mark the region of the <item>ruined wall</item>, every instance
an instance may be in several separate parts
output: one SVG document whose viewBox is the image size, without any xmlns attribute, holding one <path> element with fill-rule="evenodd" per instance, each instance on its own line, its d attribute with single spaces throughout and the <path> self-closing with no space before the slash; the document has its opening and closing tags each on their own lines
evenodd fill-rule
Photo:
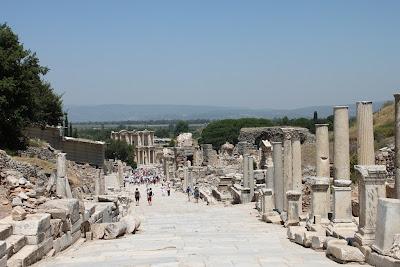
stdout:
<svg viewBox="0 0 400 267">
<path fill-rule="evenodd" d="M 26 136 L 30 138 L 35 138 L 43 140 L 49 143 L 53 147 L 68 154 L 66 156 L 68 160 L 69 160 L 81 163 L 88 163 L 92 165 L 99 166 L 103 166 L 105 157 L 104 155 L 105 147 L 105 142 L 94 141 L 69 137 L 62 137 L 60 134 L 60 128 L 47 126 L 46 128 L 31 127 L 26 129 L 25 132 Z"/>
</svg>

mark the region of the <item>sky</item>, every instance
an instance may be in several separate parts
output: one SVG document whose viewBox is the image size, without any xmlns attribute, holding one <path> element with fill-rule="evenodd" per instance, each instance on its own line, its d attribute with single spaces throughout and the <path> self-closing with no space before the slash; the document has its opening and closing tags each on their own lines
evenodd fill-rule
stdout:
<svg viewBox="0 0 400 267">
<path fill-rule="evenodd" d="M 5 22 L 15 31 L 26 48 L 36 52 L 42 64 L 51 68 L 46 78 L 52 85 L 57 93 L 62 94 L 64 103 L 68 105 L 127 104 L 175 104 L 228 106 L 258 108 L 293 108 L 318 105 L 332 105 L 347 104 L 362 100 L 380 101 L 393 98 L 392 94 L 400 89 L 400 1 L 335 0 L 331 1 L 204 0 L 194 1 L 153 0 L 131 1 L 70 0 L 66 1 L 42 0 L 34 1 L 2 0 L 0 7 L 0 23 Z"/>
</svg>

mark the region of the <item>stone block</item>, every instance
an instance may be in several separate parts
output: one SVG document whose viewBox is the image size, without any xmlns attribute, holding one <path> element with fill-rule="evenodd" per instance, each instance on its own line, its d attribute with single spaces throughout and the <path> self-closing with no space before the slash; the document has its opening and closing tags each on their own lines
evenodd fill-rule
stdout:
<svg viewBox="0 0 400 267">
<path fill-rule="evenodd" d="M 25 236 L 21 235 L 11 235 L 10 237 L 5 240 L 7 248 L 7 253 L 6 253 L 8 257 L 9 258 L 16 253 L 23 247 L 26 245 L 26 240 Z"/>
<path fill-rule="evenodd" d="M 21 206 L 17 206 L 13 208 L 11 214 L 13 220 L 16 221 L 21 221 L 25 219 L 27 215 L 27 213 L 24 208 L 21 207 Z"/>
<path fill-rule="evenodd" d="M 35 263 L 41 259 L 52 249 L 53 245 L 53 240 L 54 239 L 50 238 L 43 242 L 39 245 L 28 245 L 24 246 L 21 250 L 11 257 L 7 262 L 7 266 L 11 267 L 18 266 L 27 266 L 31 265 Z"/>
<path fill-rule="evenodd" d="M 36 245 L 41 243 L 51 237 L 51 228 L 49 227 L 45 232 L 41 232 L 36 235 L 25 235 L 27 245 Z"/>
<path fill-rule="evenodd" d="M 93 239 L 103 239 L 104 237 L 104 233 L 106 225 L 107 224 L 97 223 L 96 224 L 92 224 L 91 228 L 93 235 Z"/>
<path fill-rule="evenodd" d="M 8 224 L 0 224 L 0 240 L 5 240 L 12 235 L 12 226 Z"/>
<path fill-rule="evenodd" d="M 345 245 L 334 243 L 328 245 L 326 253 L 327 256 L 340 263 L 355 262 L 364 262 L 365 258 L 363 254 L 358 248 L 346 245 Z"/>
<path fill-rule="evenodd" d="M 400 199 L 379 198 L 378 203 L 376 221 L 377 219 L 376 226 L 375 243 L 373 244 L 372 249 L 383 255 L 391 255 L 390 251 L 392 247 L 395 235 L 400 233 Z"/>
<path fill-rule="evenodd" d="M 141 222 L 141 219 L 137 217 L 130 215 L 127 216 L 122 218 L 121 221 L 122 222 L 126 225 L 126 233 L 129 234 L 135 233 L 140 226 Z"/>
<path fill-rule="evenodd" d="M 28 214 L 25 220 L 21 221 L 12 221 L 13 230 L 13 234 L 20 235 L 31 235 L 31 236 L 46 232 L 50 227 L 50 218 L 51 218 L 50 214 L 42 213 L 38 213 L 34 214 Z"/>
<path fill-rule="evenodd" d="M 295 240 L 295 234 L 298 233 L 302 235 L 306 230 L 303 226 L 289 226 L 287 231 L 287 235 L 290 240 L 293 241 Z"/>
<path fill-rule="evenodd" d="M 67 214 L 66 210 L 54 208 L 47 208 L 45 209 L 38 209 L 38 212 L 41 213 L 49 213 L 51 215 L 51 219 L 60 219 L 64 221 L 67 219 Z"/>
<path fill-rule="evenodd" d="M 81 224 L 82 224 L 82 220 L 81 218 L 73 224 L 72 225 L 71 232 L 72 234 L 80 230 Z"/>
<path fill-rule="evenodd" d="M 0 259 L 0 267 L 7 267 L 7 256 L 6 255 L 4 256 Z"/>
<path fill-rule="evenodd" d="M 93 240 L 93 233 L 91 232 L 87 232 L 85 233 L 86 241 L 90 241 Z"/>
<path fill-rule="evenodd" d="M 105 228 L 104 231 L 104 239 L 108 240 L 110 239 L 114 239 L 125 234 L 127 228 L 125 223 L 123 222 L 117 222 L 113 223 L 108 223 Z"/>
<path fill-rule="evenodd" d="M 50 223 L 51 225 L 50 230 L 51 228 L 51 236 L 55 239 L 60 236 L 63 231 L 62 232 L 63 221 L 60 219 L 51 219 Z"/>
<path fill-rule="evenodd" d="M 311 241 L 311 248 L 315 250 L 323 250 L 324 248 L 324 243 L 326 242 L 327 236 L 323 236 L 315 235 L 316 236 L 312 236 Z"/>
<path fill-rule="evenodd" d="M 372 265 L 370 266 L 385 267 L 399 267 L 400 265 L 400 259 L 396 259 L 391 257 L 379 254 L 373 251 L 368 255 L 368 256 L 366 260 L 368 264 Z"/>
<path fill-rule="evenodd" d="M 346 245 L 349 243 L 346 240 L 334 238 L 332 237 L 328 238 L 327 237 L 325 241 L 324 242 L 324 249 L 328 249 L 326 248 L 330 245 L 336 244 L 341 245 Z"/>
<path fill-rule="evenodd" d="M 54 240 L 53 245 L 53 247 L 55 251 L 55 253 L 58 253 L 62 251 L 68 247 L 72 244 L 72 237 L 71 232 L 67 232 L 60 237 Z"/>
<path fill-rule="evenodd" d="M 7 246 L 5 241 L 0 241 L 0 258 L 1 258 L 6 255 Z"/>
<path fill-rule="evenodd" d="M 65 211 L 67 216 L 68 217 L 69 217 L 72 223 L 74 223 L 79 220 L 80 217 L 79 212 L 79 201 L 76 199 L 56 199 L 54 200 L 50 200 L 43 204 L 39 206 L 39 209 L 61 209 Z"/>
</svg>

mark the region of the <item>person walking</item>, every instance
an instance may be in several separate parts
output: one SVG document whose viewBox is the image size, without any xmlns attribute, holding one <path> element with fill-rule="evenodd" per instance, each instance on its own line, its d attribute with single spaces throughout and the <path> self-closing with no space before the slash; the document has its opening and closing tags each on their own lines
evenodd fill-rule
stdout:
<svg viewBox="0 0 400 267">
<path fill-rule="evenodd" d="M 149 206 L 153 205 L 152 204 L 152 200 L 153 194 L 152 189 L 151 187 L 147 193 L 147 198 Z"/>
<path fill-rule="evenodd" d="M 195 187 L 194 192 L 195 203 L 196 202 L 197 204 L 200 196 L 200 193 L 198 187 Z"/>
<path fill-rule="evenodd" d="M 167 195 L 170 196 L 170 190 L 171 192 L 170 186 L 169 182 L 168 184 L 167 182 Z"/>
<path fill-rule="evenodd" d="M 191 189 L 189 185 L 186 190 L 187 196 L 188 198 L 189 203 L 190 201 Z"/>
<path fill-rule="evenodd" d="M 139 206 L 140 196 L 140 192 L 137 187 L 135 191 L 135 196 L 136 206 Z"/>
</svg>

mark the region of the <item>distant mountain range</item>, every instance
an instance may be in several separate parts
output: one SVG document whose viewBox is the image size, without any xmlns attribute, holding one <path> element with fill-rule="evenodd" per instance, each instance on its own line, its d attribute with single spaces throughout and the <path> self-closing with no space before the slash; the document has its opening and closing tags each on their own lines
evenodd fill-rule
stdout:
<svg viewBox="0 0 400 267">
<path fill-rule="evenodd" d="M 134 105 L 112 104 L 89 106 L 70 105 L 66 107 L 70 121 L 75 122 L 93 122 L 122 121 L 169 120 L 174 120 L 179 119 L 186 120 L 205 119 L 210 120 L 232 118 L 254 117 L 271 118 L 277 118 L 286 116 L 290 118 L 303 117 L 311 118 L 316 110 L 320 118 L 332 115 L 332 106 L 311 106 L 302 108 L 290 109 L 258 109 L 234 107 L 201 106 L 189 105 Z M 374 111 L 379 110 L 385 101 L 374 102 Z M 356 111 L 355 104 L 348 105 L 350 109 L 350 116 L 354 116 Z"/>
</svg>

